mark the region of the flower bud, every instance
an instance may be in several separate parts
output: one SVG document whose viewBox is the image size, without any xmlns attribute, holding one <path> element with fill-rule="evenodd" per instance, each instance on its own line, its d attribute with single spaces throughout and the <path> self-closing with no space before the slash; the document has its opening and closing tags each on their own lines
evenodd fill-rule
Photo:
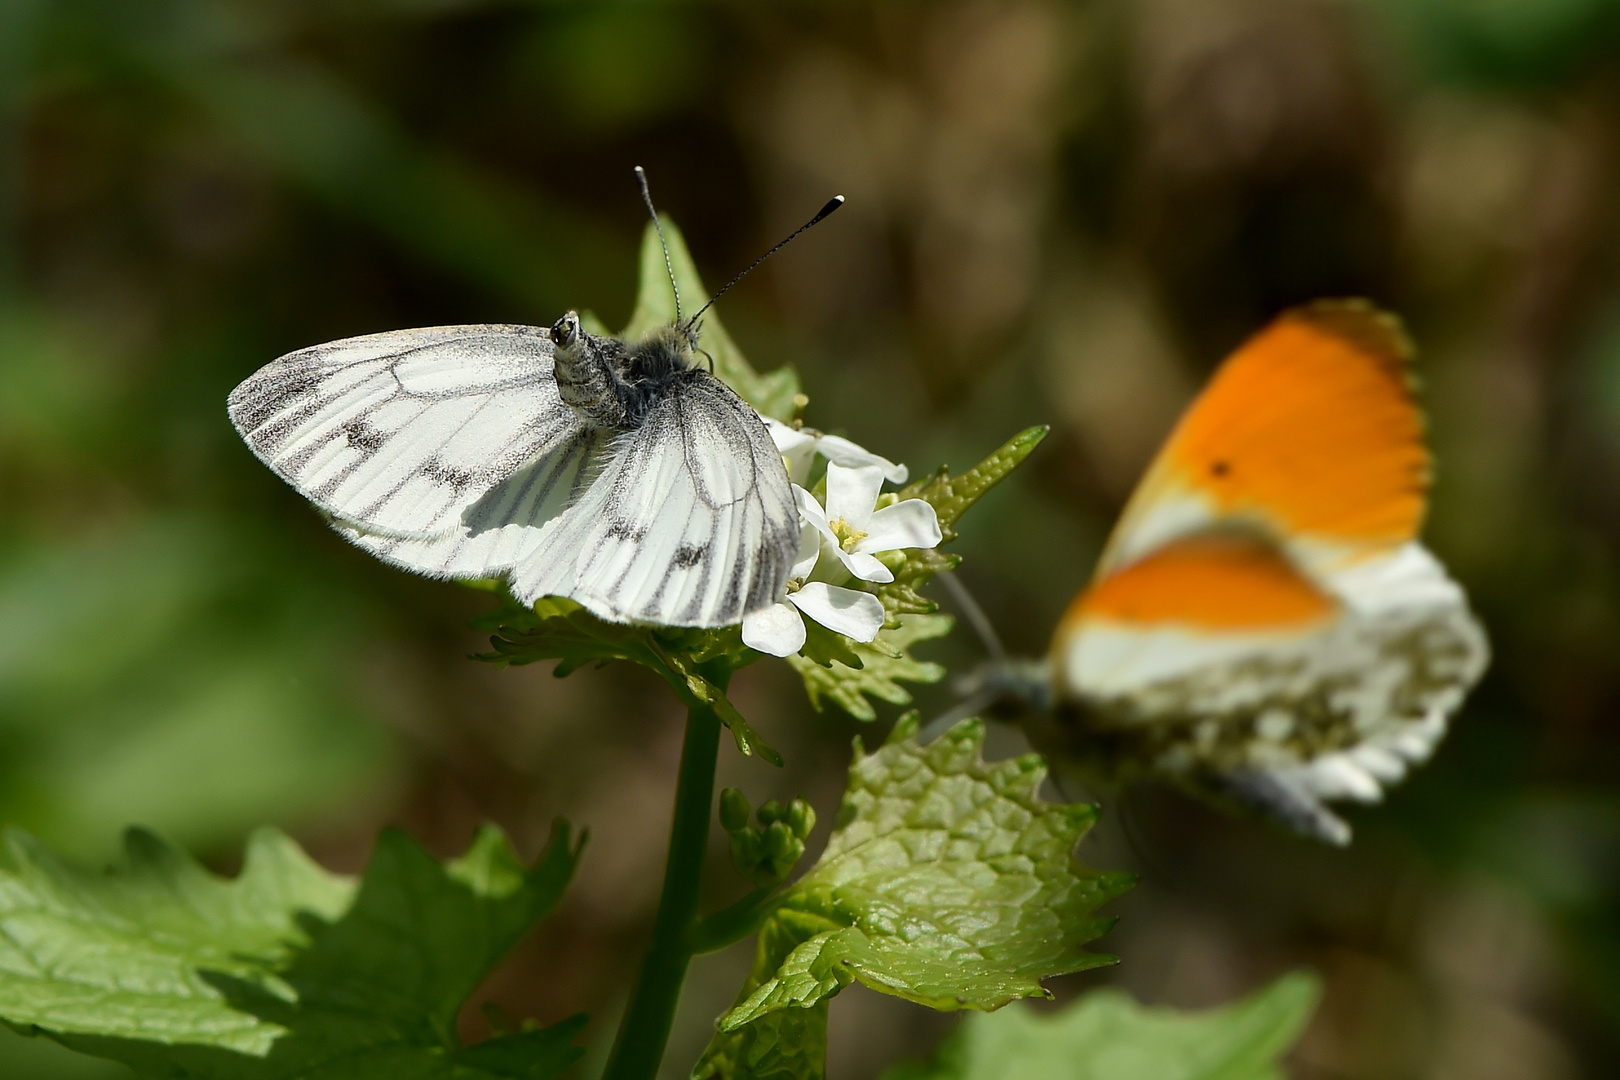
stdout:
<svg viewBox="0 0 1620 1080">
<path fill-rule="evenodd" d="M 734 834 L 747 829 L 751 809 L 746 796 L 738 788 L 726 788 L 721 791 L 719 806 L 719 815 L 723 828 L 729 833 Z"/>
<path fill-rule="evenodd" d="M 787 820 L 795 836 L 802 840 L 806 839 L 814 828 L 816 820 L 816 816 L 813 807 L 804 799 L 800 798 L 793 800 L 789 807 Z"/>
</svg>

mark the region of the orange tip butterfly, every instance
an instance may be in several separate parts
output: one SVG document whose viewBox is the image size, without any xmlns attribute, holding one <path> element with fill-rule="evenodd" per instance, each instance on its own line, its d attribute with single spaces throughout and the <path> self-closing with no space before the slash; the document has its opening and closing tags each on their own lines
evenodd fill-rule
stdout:
<svg viewBox="0 0 1620 1080">
<path fill-rule="evenodd" d="M 1044 662 L 993 664 L 980 675 L 980 702 L 1011 696 L 1051 709 L 1038 737 L 1110 776 L 1150 773 L 1268 814 L 1299 833 L 1337 844 L 1348 843 L 1351 828 L 1324 804 L 1337 799 L 1371 803 L 1433 753 L 1453 714 L 1488 664 L 1488 643 L 1459 586 L 1418 539 L 1430 485 L 1430 460 L 1409 372 L 1412 349 L 1397 319 L 1361 301 L 1324 301 L 1285 313 L 1230 355 L 1179 421 L 1126 506 L 1089 584 L 1066 609 Z"/>
</svg>

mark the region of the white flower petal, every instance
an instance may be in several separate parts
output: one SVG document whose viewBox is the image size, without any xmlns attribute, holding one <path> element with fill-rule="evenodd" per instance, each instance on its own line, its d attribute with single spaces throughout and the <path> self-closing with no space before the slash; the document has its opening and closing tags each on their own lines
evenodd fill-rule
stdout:
<svg viewBox="0 0 1620 1080">
<path fill-rule="evenodd" d="M 826 475 L 826 512 L 829 519 L 842 519 L 855 531 L 865 531 L 884 480 L 882 470 L 874 466 L 851 468 L 829 462 Z"/>
<path fill-rule="evenodd" d="M 886 479 L 893 484 L 904 484 L 909 474 L 905 465 L 892 462 L 863 448 L 849 440 L 835 435 L 822 435 L 816 441 L 816 448 L 829 462 L 848 467 L 874 466 L 881 469 Z"/>
<path fill-rule="evenodd" d="M 793 489 L 802 521 L 810 526 L 836 546 L 837 540 L 832 532 L 826 515 L 814 496 L 802 487 L 795 485 Z"/>
<path fill-rule="evenodd" d="M 846 553 L 840 549 L 837 553 L 840 560 L 852 575 L 863 580 L 878 583 L 886 583 L 894 580 L 892 571 L 872 555 L 864 553 Z"/>
<path fill-rule="evenodd" d="M 781 657 L 792 655 L 802 648 L 806 639 L 806 631 L 800 611 L 790 603 L 779 603 L 745 616 L 741 625 L 741 634 L 744 644 L 758 651 Z"/>
<path fill-rule="evenodd" d="M 769 432 L 779 452 L 786 460 L 791 478 L 798 483 L 804 483 L 808 478 L 809 471 L 820 440 L 819 433 L 809 429 L 797 429 L 770 418 L 763 418 Z"/>
<path fill-rule="evenodd" d="M 814 525 L 807 523 L 802 527 L 797 560 L 790 571 L 789 579 L 805 579 L 814 571 L 821 550 L 821 535 Z"/>
<path fill-rule="evenodd" d="M 779 451 L 785 455 L 795 448 L 807 443 L 814 445 L 816 439 L 815 433 L 807 429 L 797 428 L 762 414 L 761 418 Z"/>
<path fill-rule="evenodd" d="M 859 641 L 868 642 L 875 638 L 885 619 L 883 604 L 876 597 L 869 593 L 813 582 L 789 596 L 789 600 L 808 616 L 830 629 Z"/>
<path fill-rule="evenodd" d="M 856 544 L 855 552 L 868 553 L 907 548 L 933 548 L 941 542 L 942 534 L 935 508 L 926 501 L 919 499 L 908 499 L 876 511 L 866 526 L 867 535 Z"/>
<path fill-rule="evenodd" d="M 819 545 L 818 558 L 811 573 L 804 579 L 808 581 L 820 581 L 836 585 L 845 585 L 852 576 L 843 560 L 846 556 L 839 546 L 830 539 L 823 537 Z"/>
</svg>

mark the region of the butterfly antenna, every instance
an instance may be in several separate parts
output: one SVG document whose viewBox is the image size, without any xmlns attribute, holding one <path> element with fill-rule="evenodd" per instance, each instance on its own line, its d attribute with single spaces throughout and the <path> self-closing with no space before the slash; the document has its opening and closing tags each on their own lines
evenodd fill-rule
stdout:
<svg viewBox="0 0 1620 1080">
<path fill-rule="evenodd" d="M 803 233 L 829 216 L 844 204 L 846 198 L 842 195 L 834 195 L 812 218 L 766 252 L 733 278 L 709 299 L 691 319 L 694 323 L 706 310 L 750 272 L 783 247 Z"/>
<path fill-rule="evenodd" d="M 677 325 L 682 322 L 681 311 L 681 302 L 669 250 L 658 215 L 653 205 L 644 169 L 638 165 L 633 168 L 638 180 L 642 197 L 658 235 L 675 301 Z"/>
<path fill-rule="evenodd" d="M 953 571 L 942 571 L 936 577 L 951 595 L 952 599 L 981 641 L 986 651 L 993 660 L 1000 661 L 1007 659 L 1007 654 L 990 620 L 967 587 Z"/>
</svg>

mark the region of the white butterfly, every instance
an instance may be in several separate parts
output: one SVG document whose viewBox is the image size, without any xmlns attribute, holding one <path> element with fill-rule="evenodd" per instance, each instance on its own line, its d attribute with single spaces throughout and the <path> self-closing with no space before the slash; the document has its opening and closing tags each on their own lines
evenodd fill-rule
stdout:
<svg viewBox="0 0 1620 1080">
<path fill-rule="evenodd" d="M 570 598 L 605 620 L 694 627 L 725 627 L 773 603 L 784 588 L 799 545 L 798 516 L 784 463 L 759 415 L 720 380 L 692 362 L 698 336 L 691 321 L 664 328 L 635 345 L 585 333 L 572 311 L 550 328 L 482 324 L 405 330 L 347 339 L 290 353 L 260 369 L 230 394 L 228 415 L 256 457 L 327 514 L 341 535 L 390 563 L 438 578 L 474 579 L 504 577 L 524 604 L 548 595 Z"/>
</svg>

